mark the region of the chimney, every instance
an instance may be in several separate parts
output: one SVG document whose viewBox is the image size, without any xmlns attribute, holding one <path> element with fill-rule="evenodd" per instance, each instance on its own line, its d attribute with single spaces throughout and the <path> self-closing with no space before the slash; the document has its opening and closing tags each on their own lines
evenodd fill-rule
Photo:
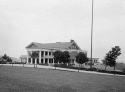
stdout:
<svg viewBox="0 0 125 92">
<path fill-rule="evenodd" d="M 70 42 L 73 43 L 75 41 L 71 39 Z"/>
</svg>

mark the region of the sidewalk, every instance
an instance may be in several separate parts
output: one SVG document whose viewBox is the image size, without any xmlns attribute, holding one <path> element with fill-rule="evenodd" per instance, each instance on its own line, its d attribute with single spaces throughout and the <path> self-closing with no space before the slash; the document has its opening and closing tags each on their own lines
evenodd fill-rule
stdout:
<svg viewBox="0 0 125 92">
<path fill-rule="evenodd" d="M 83 73 L 87 73 L 96 74 L 107 75 L 120 76 L 125 76 L 125 75 L 121 75 L 115 74 L 116 75 L 107 73 L 101 73 L 94 71 L 89 71 L 79 70 L 79 72 Z M 78 72 L 78 70 L 65 68 L 56 67 L 56 71 L 57 70 L 69 71 Z M 37 68 L 51 69 L 55 70 L 55 67 L 50 66 L 38 65 L 37 64 Z M 34 65 L 29 64 L 25 64 L 24 67 L 33 67 L 34 69 Z M 13 64 L 13 66 L 16 66 L 23 67 L 23 64 Z M 4 66 L 12 66 L 12 64 L 3 64 L 3 67 Z M 2 64 L 0 64 L 0 66 L 2 66 Z"/>
</svg>

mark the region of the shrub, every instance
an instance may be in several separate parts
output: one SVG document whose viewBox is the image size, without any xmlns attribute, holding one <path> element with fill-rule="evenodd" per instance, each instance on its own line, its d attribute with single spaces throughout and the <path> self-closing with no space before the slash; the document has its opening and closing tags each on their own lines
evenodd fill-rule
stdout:
<svg viewBox="0 0 125 92">
<path fill-rule="evenodd" d="M 2 61 L 0 61 L 0 64 L 6 64 L 8 62 Z"/>
<path fill-rule="evenodd" d="M 125 68 L 124 68 L 122 70 L 125 74 Z"/>
<path fill-rule="evenodd" d="M 15 62 L 7 62 L 10 64 L 15 64 Z"/>
<path fill-rule="evenodd" d="M 43 65 L 48 66 L 49 64 L 44 63 L 40 63 L 39 65 Z"/>
<path fill-rule="evenodd" d="M 88 68 L 84 70 L 88 71 L 97 71 L 99 69 L 95 68 Z"/>
<path fill-rule="evenodd" d="M 114 74 L 125 75 L 125 72 L 117 71 L 110 71 L 102 70 L 98 70 L 98 72 L 105 73 Z"/>
</svg>

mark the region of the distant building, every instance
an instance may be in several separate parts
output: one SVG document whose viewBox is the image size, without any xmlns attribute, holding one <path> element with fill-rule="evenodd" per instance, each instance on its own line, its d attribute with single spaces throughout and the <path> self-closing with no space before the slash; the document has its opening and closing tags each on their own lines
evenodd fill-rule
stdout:
<svg viewBox="0 0 125 92">
<path fill-rule="evenodd" d="M 56 50 L 64 51 L 68 51 L 70 55 L 70 64 L 76 64 L 74 65 L 78 64 L 76 62 L 76 56 L 77 56 L 79 52 L 84 52 L 87 56 L 87 51 L 85 50 L 81 50 L 81 49 L 74 40 L 69 41 L 71 42 L 64 42 L 48 43 L 46 44 L 33 42 L 31 43 L 27 46 L 26 45 L 27 55 L 21 55 L 20 58 L 20 62 L 23 62 L 29 64 L 35 64 L 33 63 L 38 64 L 42 64 L 40 63 L 47 64 L 54 64 L 53 52 L 58 51 Z M 30 53 L 34 52 L 32 51 L 37 51 L 39 53 L 39 57 L 33 59 L 29 54 Z M 99 63 L 98 62 L 99 59 L 98 58 L 93 58 L 93 64 Z M 84 64 L 89 65 L 90 61 Z"/>
<path fill-rule="evenodd" d="M 99 58 L 92 58 L 92 65 L 96 65 L 99 64 Z M 91 58 L 89 58 L 89 61 L 84 64 L 86 65 L 90 65 L 91 63 Z"/>
<path fill-rule="evenodd" d="M 27 55 L 21 55 L 20 58 L 20 62 L 25 63 L 27 62 Z"/>
<path fill-rule="evenodd" d="M 58 51 L 56 50 L 64 51 L 68 51 L 70 54 L 70 62 L 71 64 L 75 64 L 76 63 L 75 60 L 76 55 L 80 52 L 84 52 L 87 56 L 87 51 L 83 50 L 81 50 L 81 49 L 74 40 L 69 41 L 71 42 L 64 42 L 48 43 L 46 44 L 33 42 L 31 43 L 27 46 L 26 45 L 27 55 L 27 60 L 25 56 L 22 56 L 20 57 L 21 61 L 26 62 L 28 63 L 26 64 L 32 64 L 34 63 L 39 64 L 41 63 L 52 64 L 54 63 L 53 52 Z M 34 52 L 32 51 L 37 51 L 39 53 L 39 57 L 34 59 L 31 58 L 29 54 L 30 53 Z"/>
</svg>

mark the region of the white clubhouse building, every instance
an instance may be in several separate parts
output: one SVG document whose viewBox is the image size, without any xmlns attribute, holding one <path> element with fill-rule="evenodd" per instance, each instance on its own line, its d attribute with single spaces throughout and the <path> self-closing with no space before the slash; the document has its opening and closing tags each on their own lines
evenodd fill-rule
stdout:
<svg viewBox="0 0 125 92">
<path fill-rule="evenodd" d="M 70 64 L 76 64 L 75 59 L 76 55 L 80 52 L 84 52 L 87 56 L 87 51 L 83 50 L 81 50 L 81 49 L 74 40 L 69 41 L 71 42 L 64 42 L 48 43 L 46 44 L 33 42 L 31 43 L 27 46 L 26 45 L 27 55 L 22 55 L 20 58 L 21 62 L 26 62 L 28 64 L 35 64 L 33 63 L 38 64 L 42 64 L 40 63 L 45 64 L 54 64 L 53 52 L 58 51 L 56 50 L 64 51 L 68 51 L 70 55 Z M 31 58 L 30 54 L 28 54 L 33 52 L 35 51 L 39 53 L 39 56 L 36 58 Z"/>
</svg>

